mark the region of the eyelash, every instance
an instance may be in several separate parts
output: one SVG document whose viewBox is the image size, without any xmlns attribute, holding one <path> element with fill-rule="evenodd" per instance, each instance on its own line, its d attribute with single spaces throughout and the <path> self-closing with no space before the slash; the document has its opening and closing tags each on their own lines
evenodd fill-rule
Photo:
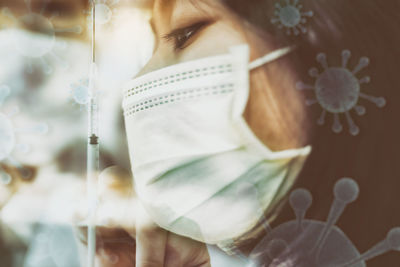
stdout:
<svg viewBox="0 0 400 267">
<path fill-rule="evenodd" d="M 165 35 L 166 36 L 162 37 L 168 41 L 173 41 L 174 43 L 174 50 L 180 50 L 185 48 L 185 44 L 198 32 L 203 28 L 211 22 L 205 21 L 201 21 L 203 22 L 198 22 L 186 27 L 175 30 L 170 33 Z"/>
</svg>

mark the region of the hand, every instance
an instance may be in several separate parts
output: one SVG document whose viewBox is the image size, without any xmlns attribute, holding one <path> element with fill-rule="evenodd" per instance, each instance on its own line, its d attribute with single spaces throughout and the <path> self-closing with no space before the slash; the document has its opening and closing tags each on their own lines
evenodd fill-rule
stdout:
<svg viewBox="0 0 400 267">
<path fill-rule="evenodd" d="M 208 252 L 205 244 L 175 234 L 162 229 L 155 224 L 137 199 L 133 189 L 132 180 L 128 173 L 116 167 L 112 167 L 105 170 L 99 177 L 99 193 L 100 203 L 97 212 L 97 219 L 102 227 L 97 227 L 97 252 L 96 259 L 98 266 L 106 267 L 211 267 Z M 85 229 L 80 229 L 83 233 L 81 236 L 81 242 L 86 243 L 86 236 Z"/>
</svg>

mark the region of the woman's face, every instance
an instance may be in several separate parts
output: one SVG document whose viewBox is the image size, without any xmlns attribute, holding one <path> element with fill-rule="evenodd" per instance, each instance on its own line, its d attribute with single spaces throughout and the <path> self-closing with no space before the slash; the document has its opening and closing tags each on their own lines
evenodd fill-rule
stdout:
<svg viewBox="0 0 400 267">
<path fill-rule="evenodd" d="M 208 56 L 216 55 L 227 52 L 230 46 L 246 43 L 245 37 L 241 31 L 239 24 L 235 24 L 232 18 L 229 17 L 229 13 L 218 1 L 212 0 L 197 1 L 183 0 L 158 0 L 154 3 L 152 24 L 156 37 L 156 41 L 155 50 L 153 56 L 141 73 L 142 74 L 167 66 L 186 61 Z"/>
<path fill-rule="evenodd" d="M 156 42 L 153 56 L 139 74 L 140 75 L 171 65 L 200 58 L 227 53 L 230 47 L 241 44 L 248 44 L 250 48 L 250 61 L 281 47 L 273 45 L 272 38 L 268 41 L 257 34 L 257 30 L 234 13 L 220 1 L 212 0 L 156 0 L 153 9 L 152 25 L 156 38 Z M 293 87 L 295 77 L 290 71 L 286 59 L 281 59 L 277 62 L 270 63 L 264 68 L 260 68 L 250 73 L 250 95 L 244 116 L 250 127 L 259 139 L 272 150 L 279 150 L 305 146 L 306 140 L 304 128 L 305 114 L 303 100 Z"/>
</svg>

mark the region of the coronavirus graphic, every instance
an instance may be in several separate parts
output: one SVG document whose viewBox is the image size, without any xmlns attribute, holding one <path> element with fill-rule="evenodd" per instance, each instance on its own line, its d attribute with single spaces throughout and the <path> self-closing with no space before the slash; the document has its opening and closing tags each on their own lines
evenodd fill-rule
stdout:
<svg viewBox="0 0 400 267">
<path fill-rule="evenodd" d="M 116 7 L 116 5 L 121 1 L 119 0 L 98 0 L 100 1 L 96 1 L 95 8 L 95 14 L 96 24 L 99 25 L 104 25 L 109 23 L 112 21 L 113 17 L 115 17 L 118 11 Z M 92 25 L 91 21 L 92 15 L 92 11 L 90 11 L 86 13 L 88 13 L 89 29 L 91 29 Z"/>
<path fill-rule="evenodd" d="M 347 49 L 342 52 L 342 66 L 338 67 L 329 67 L 327 61 L 327 56 L 323 53 L 317 54 L 317 61 L 322 65 L 323 69 L 321 74 L 316 67 L 309 70 L 309 76 L 316 78 L 315 85 L 309 85 L 299 81 L 296 85 L 298 90 L 303 90 L 307 89 L 314 90 L 316 98 L 306 101 L 307 105 L 311 105 L 319 103 L 323 110 L 317 122 L 320 126 L 325 123 L 326 112 L 333 113 L 334 119 L 332 130 L 336 133 L 342 132 L 343 127 L 339 119 L 339 114 L 344 114 L 347 120 L 349 126 L 349 130 L 352 135 L 358 135 L 360 131 L 359 127 L 355 124 L 349 112 L 353 110 L 359 115 L 364 115 L 366 112 L 366 108 L 358 104 L 360 97 L 376 104 L 377 108 L 385 106 L 386 102 L 385 98 L 381 97 L 374 97 L 361 92 L 361 85 L 370 82 L 369 75 L 359 79 L 355 75 L 369 64 L 369 59 L 363 56 L 359 61 L 358 65 L 352 70 L 346 67 L 352 53 Z"/>
<path fill-rule="evenodd" d="M 24 266 L 27 267 L 45 266 L 64 267 L 81 266 L 78 259 L 78 247 L 75 241 L 73 229 L 69 226 L 59 225 L 40 224 L 39 232 L 33 239 L 25 260 Z"/>
<path fill-rule="evenodd" d="M 9 96 L 10 92 L 10 87 L 6 85 L 2 84 L 4 85 L 0 85 L 0 105 L 2 105 L 6 98 Z"/>
<path fill-rule="evenodd" d="M 34 237 L 26 258 L 24 266 L 27 267 L 49 266 L 60 267 L 75 267 L 82 266 L 79 262 L 79 247 L 76 241 L 76 236 L 81 239 L 82 244 L 86 244 L 86 237 L 80 232 L 68 225 L 58 224 L 54 225 L 44 224 L 40 224 L 39 233 Z M 97 241 L 98 242 L 97 255 L 98 260 L 107 266 L 116 266 L 120 263 L 120 259 L 118 255 L 110 253 L 109 247 L 117 246 L 120 247 L 128 247 L 134 250 L 134 242 L 132 238 L 112 238 L 108 237 L 107 240 L 103 239 L 99 234 Z"/>
<path fill-rule="evenodd" d="M 2 169 L 0 169 L 0 182 L 1 184 L 6 186 L 11 184 L 12 181 L 12 177 Z"/>
<path fill-rule="evenodd" d="M 43 14 L 45 10 L 45 6 L 42 8 L 40 13 L 34 12 L 31 8 L 31 0 L 25 0 L 28 11 L 25 15 L 18 17 L 13 14 L 9 8 L 2 8 L 2 15 L 9 19 L 11 27 L 7 28 L 10 37 L 18 54 L 20 54 L 28 60 L 28 70 L 32 70 L 32 61 L 36 59 L 40 61 L 46 74 L 51 74 L 53 69 L 48 62 L 50 57 L 65 67 L 69 65 L 57 55 L 56 50 L 65 46 L 63 41 L 57 41 L 56 34 L 59 33 L 76 33 L 78 34 L 82 32 L 82 28 L 79 26 L 61 29 L 55 27 L 53 21 L 59 14 L 54 14 L 51 18 L 47 18 Z M 32 31 L 38 32 L 42 34 L 33 33 Z M 31 31 L 24 31 L 21 29 L 26 29 Z"/>
<path fill-rule="evenodd" d="M 22 166 L 13 156 L 15 150 L 22 153 L 27 153 L 30 151 L 30 147 L 28 144 L 20 143 L 18 141 L 18 136 L 24 134 L 46 134 L 48 130 L 48 126 L 44 123 L 40 123 L 32 126 L 16 127 L 11 119 L 19 113 L 18 107 L 14 107 L 11 111 L 5 112 L 0 111 L 0 163 L 4 163 L 8 165 L 14 166 L 19 169 L 23 177 L 28 178 L 29 175 Z M 4 87 L 0 87 L 0 103 L 1 105 L 10 93 L 10 88 L 2 86 Z M 1 176 L 1 180 L 5 183 L 9 183 L 11 178 L 10 176 L 6 174 L 4 170 L 0 169 Z"/>
<path fill-rule="evenodd" d="M 80 79 L 79 82 L 71 84 L 71 98 L 74 103 L 75 104 L 79 105 L 81 110 L 85 107 L 86 107 L 89 102 L 90 98 L 89 93 L 88 79 Z"/>
<path fill-rule="evenodd" d="M 78 105 L 80 108 L 80 110 L 82 110 L 88 106 L 90 99 L 89 80 L 88 78 L 84 78 L 82 79 L 81 79 L 77 82 L 71 84 L 71 91 L 70 96 L 72 101 L 74 105 Z M 103 90 L 96 90 L 94 94 L 98 97 L 102 96 L 104 92 Z"/>
<path fill-rule="evenodd" d="M 312 203 L 312 197 L 308 190 L 302 189 L 297 189 L 290 194 L 290 204 L 296 216 L 296 220 L 290 221 L 282 224 L 269 231 L 262 241 L 252 250 L 250 257 L 251 261 L 247 264 L 247 267 L 329 267 L 360 267 L 365 266 L 365 262 L 373 258 L 391 250 L 400 251 L 400 227 L 390 230 L 385 239 L 361 255 L 357 249 L 343 231 L 335 225 L 348 204 L 356 200 L 359 193 L 359 188 L 356 182 L 350 178 L 342 178 L 334 185 L 334 194 L 335 198 L 331 208 L 326 222 L 318 221 L 309 219 L 305 219 L 306 212 Z"/>
<path fill-rule="evenodd" d="M 301 33 L 306 33 L 307 29 L 304 26 L 308 18 L 313 16 L 313 12 L 309 11 L 303 12 L 302 10 L 303 6 L 299 2 L 299 0 L 286 0 L 284 6 L 279 2 L 275 4 L 275 12 L 274 16 L 271 20 L 271 24 L 277 24 L 280 29 L 286 28 L 286 32 L 289 36 L 290 34 L 299 35 L 301 31 Z"/>
</svg>

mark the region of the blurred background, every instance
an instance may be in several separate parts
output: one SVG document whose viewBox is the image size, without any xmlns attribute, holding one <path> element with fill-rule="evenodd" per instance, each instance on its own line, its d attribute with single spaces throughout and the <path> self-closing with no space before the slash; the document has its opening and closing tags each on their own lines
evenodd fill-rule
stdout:
<svg viewBox="0 0 400 267">
<path fill-rule="evenodd" d="M 0 267 L 11 267 L 61 267 L 80 267 L 79 253 L 73 226 L 76 210 L 85 206 L 86 142 L 87 128 L 88 75 L 90 59 L 91 13 L 88 0 L 0 0 Z M 134 76 L 150 57 L 153 49 L 153 36 L 148 21 L 150 17 L 150 0 L 98 0 L 96 9 L 97 53 L 99 73 L 100 111 L 101 169 L 114 165 L 118 165 L 130 170 L 121 106 L 121 85 Z"/>
</svg>

